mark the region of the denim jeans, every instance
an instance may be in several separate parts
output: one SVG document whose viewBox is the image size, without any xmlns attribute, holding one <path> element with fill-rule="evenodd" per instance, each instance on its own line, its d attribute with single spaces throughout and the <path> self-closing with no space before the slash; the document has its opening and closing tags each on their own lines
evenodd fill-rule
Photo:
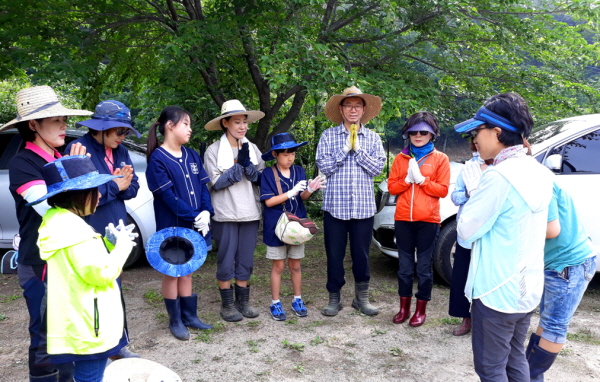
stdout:
<svg viewBox="0 0 600 382">
<path fill-rule="evenodd" d="M 594 276 L 596 269 L 596 256 L 587 259 L 583 264 L 565 268 L 561 273 L 553 270 L 545 271 L 545 279 L 544 290 L 540 306 L 540 319 L 539 324 L 543 329 L 542 338 L 554 343 L 565 343 L 568 327 L 574 313 L 578 306 L 587 287 L 589 282 Z"/>
<path fill-rule="evenodd" d="M 105 358 L 101 359 L 80 361 L 76 361 L 75 364 L 73 376 L 75 382 L 102 382 L 105 369 L 106 368 L 108 359 Z"/>
</svg>

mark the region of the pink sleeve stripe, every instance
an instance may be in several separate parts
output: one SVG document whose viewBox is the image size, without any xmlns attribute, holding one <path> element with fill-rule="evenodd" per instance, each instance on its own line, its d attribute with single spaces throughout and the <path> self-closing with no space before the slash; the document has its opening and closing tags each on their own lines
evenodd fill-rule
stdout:
<svg viewBox="0 0 600 382">
<path fill-rule="evenodd" d="M 45 181 L 43 180 L 35 180 L 28 182 L 16 189 L 17 194 L 21 194 L 26 191 L 33 186 L 38 185 L 45 185 Z"/>
</svg>

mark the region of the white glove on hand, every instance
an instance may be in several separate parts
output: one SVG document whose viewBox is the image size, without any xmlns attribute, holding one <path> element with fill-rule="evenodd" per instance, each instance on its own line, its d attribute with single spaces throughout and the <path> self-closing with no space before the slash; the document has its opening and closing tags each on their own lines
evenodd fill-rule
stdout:
<svg viewBox="0 0 600 382">
<path fill-rule="evenodd" d="M 302 180 L 297 183 L 291 190 L 287 191 L 288 200 L 289 199 L 290 199 L 297 195 L 297 194 L 306 190 L 307 186 L 307 182 L 306 180 Z"/>
<path fill-rule="evenodd" d="M 416 184 L 421 184 L 424 182 L 425 178 L 421 173 L 417 162 L 414 157 L 409 160 L 409 174 L 410 176 Z"/>
<path fill-rule="evenodd" d="M 344 145 L 343 150 L 345 154 L 349 154 L 347 153 L 352 150 L 352 147 L 350 143 L 350 134 L 348 134 L 348 136 L 346 140 Z"/>
<path fill-rule="evenodd" d="M 482 175 L 482 171 L 480 165 L 477 161 L 470 161 L 466 162 L 461 173 L 462 173 L 462 177 L 468 194 L 472 196 L 472 192 L 476 190 L 478 187 L 479 182 Z"/>
<path fill-rule="evenodd" d="M 136 238 L 140 235 L 139 234 L 132 232 L 136 225 L 132 224 L 125 226 L 122 219 L 120 219 L 119 224 L 115 227 L 113 223 L 109 223 L 109 224 L 105 229 L 105 237 L 111 244 L 116 245 L 119 240 L 131 240 L 134 247 L 136 244 L 134 240 Z"/>
<path fill-rule="evenodd" d="M 327 183 L 326 177 L 323 175 L 318 175 L 314 180 L 310 179 L 308 182 L 307 190 L 311 193 L 313 193 L 322 188 L 326 188 L 325 184 Z"/>
<path fill-rule="evenodd" d="M 201 212 L 200 212 L 198 216 L 195 218 L 194 226 L 203 236 L 207 236 L 206 235 L 210 229 L 209 227 L 210 221 L 210 212 L 206 210 L 205 210 Z"/>
<path fill-rule="evenodd" d="M 405 183 L 410 184 L 415 183 L 415 182 L 411 175 L 410 168 L 407 175 L 405 178 Z"/>
</svg>

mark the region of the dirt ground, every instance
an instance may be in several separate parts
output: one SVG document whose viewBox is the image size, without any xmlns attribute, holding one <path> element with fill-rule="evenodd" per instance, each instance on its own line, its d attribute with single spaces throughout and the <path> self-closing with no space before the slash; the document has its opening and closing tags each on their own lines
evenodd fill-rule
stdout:
<svg viewBox="0 0 600 382">
<path fill-rule="evenodd" d="M 190 341 L 178 341 L 168 332 L 167 317 L 160 293 L 161 276 L 144 262 L 124 272 L 123 281 L 131 339 L 130 348 L 145 358 L 158 362 L 172 369 L 185 381 L 243 380 L 248 381 L 380 381 L 387 380 L 410 381 L 476 381 L 477 377 L 473 369 L 470 336 L 455 337 L 450 333 L 459 320 L 448 317 L 447 310 L 449 288 L 436 282 L 425 325 L 419 328 L 393 324 L 391 320 L 398 309 L 396 261 L 385 257 L 373 247 L 371 252 L 372 284 L 372 302 L 381 309 L 379 316 L 369 317 L 358 314 L 350 306 L 354 288 L 350 261 L 346 263 L 347 283 L 342 292 L 344 308 L 336 318 L 321 316 L 320 309 L 328 302 L 325 287 L 325 260 L 322 238 L 318 236 L 309 243 L 303 263 L 304 283 L 303 295 L 310 314 L 303 319 L 290 316 L 291 288 L 287 271 L 283 285 L 283 303 L 288 312 L 288 320 L 282 323 L 272 320 L 268 311 L 270 300 L 269 277 L 271 264 L 264 258 L 265 246 L 257 246 L 251 297 L 254 305 L 261 308 L 261 315 L 255 319 L 245 319 L 238 323 L 225 323 L 219 316 L 220 300 L 214 276 L 216 267 L 215 254 L 211 252 L 206 262 L 194 275 L 194 290 L 200 295 L 199 314 L 202 320 L 215 325 L 211 331 L 193 332 Z M 569 340 L 553 367 L 546 375 L 546 381 L 600 381 L 600 277 L 595 277 L 569 329 Z M 25 303 L 15 275 L 0 275 L 0 381 L 27 381 L 28 320 Z M 533 316 L 531 330 L 537 325 L 538 315 Z"/>
</svg>

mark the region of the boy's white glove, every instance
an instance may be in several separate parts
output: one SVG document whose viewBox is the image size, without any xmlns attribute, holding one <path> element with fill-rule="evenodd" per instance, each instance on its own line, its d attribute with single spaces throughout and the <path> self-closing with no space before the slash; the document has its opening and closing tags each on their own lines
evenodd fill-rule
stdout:
<svg viewBox="0 0 600 382">
<path fill-rule="evenodd" d="M 306 180 L 302 180 L 297 183 L 296 184 L 291 190 L 287 191 L 288 200 L 289 199 L 290 199 L 297 195 L 297 194 L 306 190 L 307 186 L 307 182 Z"/>
<path fill-rule="evenodd" d="M 410 176 L 416 184 L 421 184 L 424 182 L 425 178 L 421 173 L 417 162 L 414 157 L 409 160 L 409 174 Z"/>
<path fill-rule="evenodd" d="M 465 187 L 469 195 L 472 195 L 472 192 L 476 190 L 478 187 L 479 182 L 482 175 L 482 171 L 480 165 L 477 161 L 468 161 L 463 168 L 462 173 L 462 177 L 465 184 Z"/>
<path fill-rule="evenodd" d="M 205 237 L 209 230 L 210 218 L 210 212 L 206 210 L 204 210 L 195 218 L 194 227 Z"/>
<path fill-rule="evenodd" d="M 347 154 L 348 152 L 352 150 L 352 146 L 350 142 L 350 134 L 348 134 L 348 136 L 344 144 L 343 149 L 344 153 Z"/>
<path fill-rule="evenodd" d="M 310 179 L 308 182 L 307 190 L 311 193 L 313 193 L 322 188 L 326 188 L 325 184 L 327 183 L 326 177 L 323 175 L 318 175 L 314 180 Z"/>
<path fill-rule="evenodd" d="M 133 228 L 134 230 L 136 225 L 132 224 L 125 226 L 122 219 L 120 219 L 119 224 L 115 227 L 113 223 L 109 223 L 107 227 L 105 227 L 105 237 L 112 245 L 116 245 L 120 240 L 131 240 L 134 247 L 137 243 L 133 240 L 139 236 L 138 234 L 133 232 Z"/>
</svg>

